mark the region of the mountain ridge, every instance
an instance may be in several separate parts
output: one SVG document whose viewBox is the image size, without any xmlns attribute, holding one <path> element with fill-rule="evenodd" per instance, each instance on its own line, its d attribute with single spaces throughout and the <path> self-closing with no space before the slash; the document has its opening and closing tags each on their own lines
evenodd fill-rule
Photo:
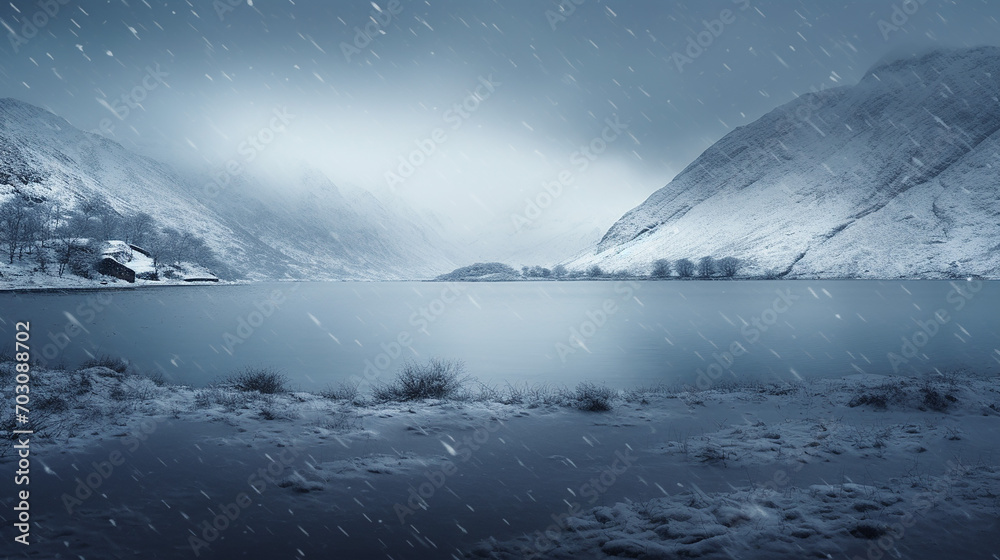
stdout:
<svg viewBox="0 0 1000 560">
<path fill-rule="evenodd" d="M 220 196 L 208 196 L 197 177 L 182 173 L 155 159 L 133 153 L 110 139 L 75 128 L 64 119 L 44 109 L 11 97 L 0 100 L 0 199 L 16 196 L 58 202 L 65 208 L 73 208 L 88 197 L 105 196 L 116 212 L 148 212 L 161 224 L 202 236 L 223 262 L 233 265 L 237 276 L 253 280 L 282 278 L 335 279 L 379 279 L 430 278 L 454 265 L 444 240 L 436 238 L 418 215 L 397 208 L 390 210 L 373 197 L 345 196 L 322 172 L 303 166 L 293 178 L 266 179 L 247 173 L 234 180 Z"/>
<path fill-rule="evenodd" d="M 995 173 L 991 174 L 1000 144 L 1000 103 L 997 99 L 1000 70 L 1000 47 L 979 47 L 970 49 L 936 50 L 916 57 L 874 64 L 858 83 L 806 94 L 733 131 L 711 146 L 665 186 L 623 216 L 605 234 L 595 249 L 570 260 L 567 266 L 580 269 L 596 264 L 606 269 L 638 272 L 657 258 L 696 258 L 704 255 L 735 256 L 746 261 L 748 274 L 776 270 L 789 276 L 854 277 L 962 276 L 968 274 L 998 276 L 1000 258 L 995 250 L 983 247 L 983 240 L 999 234 L 994 216 L 997 200 Z M 981 205 L 978 209 L 933 185 L 949 184 Z M 977 237 L 964 228 L 943 230 L 947 224 L 961 223 L 962 218 L 984 228 Z M 920 220 L 920 227 L 904 223 L 908 220 Z"/>
</svg>

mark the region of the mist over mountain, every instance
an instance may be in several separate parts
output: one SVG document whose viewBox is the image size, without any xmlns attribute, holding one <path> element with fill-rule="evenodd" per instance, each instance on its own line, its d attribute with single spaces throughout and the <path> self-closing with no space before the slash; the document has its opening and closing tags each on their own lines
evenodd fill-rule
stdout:
<svg viewBox="0 0 1000 560">
<path fill-rule="evenodd" d="M 200 236 L 227 266 L 229 275 L 248 278 L 379 279 L 430 277 L 454 266 L 447 243 L 424 216 L 402 205 L 390 208 L 365 191 L 354 189 L 342 191 L 321 172 L 303 164 L 281 177 L 259 177 L 249 173 L 237 174 L 212 188 L 204 178 L 177 171 L 150 158 L 139 156 L 100 136 L 78 130 L 56 115 L 24 102 L 9 98 L 0 100 L 0 197 L 18 196 L 36 202 L 55 202 L 69 210 L 90 198 L 105 197 L 116 212 L 124 213 L 147 212 L 161 225 Z"/>
<path fill-rule="evenodd" d="M 568 266 L 581 269 L 596 263 L 606 270 L 647 271 L 652 260 L 733 256 L 744 260 L 746 274 L 771 270 L 784 277 L 945 277 L 973 275 L 1000 276 L 1000 65 L 1000 47 L 981 47 L 955 50 L 931 50 L 913 56 L 876 63 L 857 84 L 807 93 L 720 139 L 666 185 L 614 223 L 594 249 L 569 261 Z"/>
<path fill-rule="evenodd" d="M 0 193 L 73 207 L 89 197 L 104 196 L 119 213 L 147 212 L 162 225 L 203 237 L 232 276 L 250 278 L 380 279 L 429 278 L 475 260 L 498 260 L 515 265 L 550 265 L 592 242 L 597 246 L 567 261 L 568 268 L 582 270 L 596 264 L 609 271 L 647 273 L 653 260 L 734 256 L 743 262 L 742 274 L 772 273 L 785 277 L 924 277 L 997 276 L 1000 269 L 1000 233 L 997 168 L 1000 163 L 1000 47 L 926 51 L 905 58 L 880 60 L 856 85 L 819 90 L 802 96 L 729 133 L 703 153 L 669 183 L 616 222 L 602 237 L 587 215 L 554 214 L 548 231 L 521 230 L 499 245 L 479 231 L 464 231 L 431 210 L 415 210 L 402 200 L 353 186 L 339 187 L 317 168 L 303 162 L 270 169 L 268 174 L 236 173 L 212 189 L 203 176 L 140 156 L 103 137 L 78 130 L 53 113 L 11 98 L 0 100 Z"/>
</svg>

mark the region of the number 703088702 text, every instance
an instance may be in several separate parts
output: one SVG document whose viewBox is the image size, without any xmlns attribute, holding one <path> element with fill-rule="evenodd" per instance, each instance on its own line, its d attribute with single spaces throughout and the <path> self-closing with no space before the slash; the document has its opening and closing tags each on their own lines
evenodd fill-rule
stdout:
<svg viewBox="0 0 1000 560">
<path fill-rule="evenodd" d="M 15 329 L 15 404 L 15 414 L 16 424 L 12 434 L 18 438 L 14 448 L 18 454 L 14 482 L 18 488 L 14 507 L 16 535 L 14 540 L 25 545 L 29 545 L 30 527 L 30 496 L 28 488 L 30 481 L 30 436 L 33 432 L 29 424 L 30 384 L 30 322 L 17 322 Z"/>
</svg>

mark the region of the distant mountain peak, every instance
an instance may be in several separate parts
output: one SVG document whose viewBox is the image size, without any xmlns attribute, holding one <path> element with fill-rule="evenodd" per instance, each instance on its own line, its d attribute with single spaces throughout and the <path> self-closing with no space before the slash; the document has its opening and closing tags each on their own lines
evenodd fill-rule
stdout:
<svg viewBox="0 0 1000 560">
<path fill-rule="evenodd" d="M 892 51 L 884 56 L 869 68 L 865 76 L 875 73 L 894 72 L 924 66 L 934 66 L 951 59 L 968 59 L 984 57 L 993 58 L 1000 56 L 1000 47 L 990 46 L 981 46 L 969 48 L 951 48 L 936 46 L 926 46 L 914 48 L 905 48 Z"/>
<path fill-rule="evenodd" d="M 995 174 L 1000 165 L 1000 47 L 934 49 L 876 64 L 859 84 L 800 97 L 720 139 L 666 185 L 620 219 L 606 233 L 594 252 L 580 256 L 569 265 L 581 269 L 597 263 L 606 270 L 643 271 L 657 258 L 669 259 L 734 256 L 745 260 L 750 274 L 773 270 L 789 276 L 892 277 L 1000 276 L 1000 225 L 993 214 L 1000 203 Z"/>
<path fill-rule="evenodd" d="M 66 121 L 48 110 L 16 98 L 8 97 L 6 98 L 0 98 L 0 114 L 5 114 L 14 115 L 19 114 L 22 118 L 26 116 L 33 118 L 43 117 L 49 119 L 53 119 L 54 122 L 66 123 Z"/>
</svg>

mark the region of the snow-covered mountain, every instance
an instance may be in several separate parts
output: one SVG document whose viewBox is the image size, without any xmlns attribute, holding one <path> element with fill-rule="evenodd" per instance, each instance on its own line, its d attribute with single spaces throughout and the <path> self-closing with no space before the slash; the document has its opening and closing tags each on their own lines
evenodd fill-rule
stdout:
<svg viewBox="0 0 1000 560">
<path fill-rule="evenodd" d="M 972 275 L 1000 277 L 1000 47 L 985 47 L 959 50 L 938 50 L 874 65 L 856 85 L 809 93 L 726 135 L 666 185 L 615 223 L 595 248 L 567 263 L 575 269 L 598 263 L 607 270 L 647 270 L 652 260 L 733 256 L 746 260 L 749 274 L 772 270 L 789 277 L 940 277 Z"/>
<path fill-rule="evenodd" d="M 138 155 L 103 137 L 78 130 L 54 114 L 16 99 L 0 99 L 0 200 L 15 193 L 35 199 L 56 201 L 69 208 L 100 193 L 121 213 L 148 212 L 162 225 L 199 235 L 236 274 L 252 279 L 280 278 L 363 279 L 428 278 L 455 267 L 447 242 L 415 212 L 386 206 L 364 191 L 343 193 L 324 174 L 304 166 L 278 180 L 243 174 L 216 190 L 206 189 L 204 177 L 187 176 L 158 162 Z"/>
</svg>

